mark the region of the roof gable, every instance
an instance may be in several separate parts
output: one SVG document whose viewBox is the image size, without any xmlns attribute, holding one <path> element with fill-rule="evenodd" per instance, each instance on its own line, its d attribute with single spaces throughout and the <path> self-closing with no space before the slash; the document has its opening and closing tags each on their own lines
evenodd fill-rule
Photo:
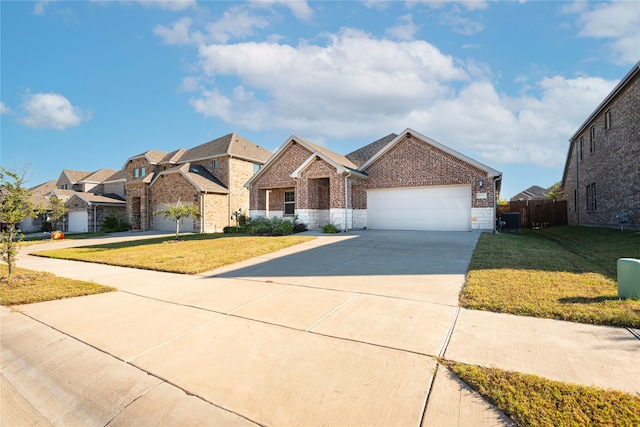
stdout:
<svg viewBox="0 0 640 427">
<path fill-rule="evenodd" d="M 232 133 L 186 150 L 181 156 L 179 162 L 182 163 L 193 162 L 220 156 L 231 156 L 240 158 L 259 163 L 263 163 L 271 156 L 271 152 L 234 133 Z"/>
<path fill-rule="evenodd" d="M 372 157 L 385 147 L 388 143 L 395 139 L 399 135 L 393 133 L 384 137 L 346 155 L 346 157 L 356 164 L 359 167 L 366 162 Z"/>
<path fill-rule="evenodd" d="M 156 184 L 164 176 L 175 174 L 180 174 L 192 184 L 197 191 L 208 193 L 219 193 L 226 194 L 230 192 L 217 178 L 202 165 L 186 163 L 177 167 L 160 172 L 151 185 Z"/>
<path fill-rule="evenodd" d="M 502 175 L 502 173 L 496 170 L 454 150 L 409 128 L 407 128 L 397 136 L 389 142 L 379 151 L 359 167 L 358 170 L 363 171 L 393 148 L 397 144 L 403 140 L 405 136 L 413 136 L 422 141 L 452 156 L 453 156 L 466 163 L 486 172 L 491 177 L 498 177 Z"/>
</svg>

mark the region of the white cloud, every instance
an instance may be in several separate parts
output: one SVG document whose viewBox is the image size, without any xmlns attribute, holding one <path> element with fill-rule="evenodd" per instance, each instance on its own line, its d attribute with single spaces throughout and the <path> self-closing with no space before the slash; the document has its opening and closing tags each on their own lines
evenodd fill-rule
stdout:
<svg viewBox="0 0 640 427">
<path fill-rule="evenodd" d="M 0 114 L 6 114 L 11 112 L 11 109 L 2 102 L 0 102 Z"/>
<path fill-rule="evenodd" d="M 436 9 L 441 8 L 447 5 L 460 5 L 469 10 L 473 10 L 486 9 L 488 6 L 488 2 L 481 0 L 470 0 L 466 1 L 452 0 L 411 0 L 406 2 L 408 5 L 421 4 L 425 4 L 432 8 Z"/>
<path fill-rule="evenodd" d="M 168 10 L 175 11 L 179 11 L 187 9 L 196 7 L 196 0 L 135 0 L 137 1 L 145 6 L 149 7 L 153 7 Z"/>
<path fill-rule="evenodd" d="M 198 45 L 207 42 L 227 43 L 230 39 L 242 39 L 250 36 L 254 34 L 254 29 L 266 28 L 270 23 L 264 18 L 250 13 L 245 9 L 240 7 L 232 7 L 226 11 L 219 19 L 206 25 L 206 33 L 193 29 L 193 20 L 187 17 L 181 18 L 176 21 L 169 27 L 160 25 L 155 27 L 153 31 L 156 35 L 163 39 L 164 43 L 171 45 L 186 45 L 191 44 Z"/>
<path fill-rule="evenodd" d="M 250 3 L 257 7 L 269 7 L 273 5 L 282 5 L 288 7 L 294 15 L 298 19 L 306 21 L 310 20 L 313 15 L 313 11 L 308 4 L 306 0 L 251 0 Z"/>
<path fill-rule="evenodd" d="M 61 95 L 53 93 L 40 93 L 36 94 L 29 94 L 22 106 L 24 115 L 18 121 L 28 127 L 37 128 L 63 130 L 69 127 L 78 125 L 82 122 L 90 119 L 91 115 L 82 112 L 78 107 L 74 107 L 67 98 Z"/>
<path fill-rule="evenodd" d="M 555 76 L 527 84 L 528 91 L 513 97 L 500 94 L 489 80 L 494 77 L 488 65 L 472 61 L 460 62 L 424 41 L 396 41 L 380 39 L 358 30 L 344 29 L 338 33 L 326 35 L 328 43 L 289 45 L 263 42 L 201 45 L 199 52 L 202 75 L 185 80 L 184 85 L 196 91 L 190 101 L 195 110 L 204 116 L 219 119 L 235 127 L 262 131 L 280 129 L 310 138 L 317 134 L 335 140 L 375 138 L 410 126 L 460 151 L 478 156 L 489 164 L 528 163 L 546 167 L 561 167 L 565 159 L 568 139 L 617 82 L 588 77 L 570 78 Z M 239 82 L 233 87 L 215 86 L 215 80 L 221 77 L 232 77 Z"/>
<path fill-rule="evenodd" d="M 609 40 L 608 45 L 611 50 L 611 56 L 617 62 L 623 64 L 634 64 L 640 56 L 640 7 L 636 1 L 613 1 L 605 3 L 595 3 L 577 2 L 571 7 L 567 7 L 562 10 L 567 13 L 578 13 L 577 23 L 580 28 L 579 35 L 585 37 Z"/>
<path fill-rule="evenodd" d="M 205 41 L 205 36 L 199 31 L 191 31 L 192 23 L 192 19 L 187 17 L 177 19 L 170 27 L 159 25 L 154 28 L 153 33 L 163 39 L 164 43 L 170 45 L 179 45 L 198 44 Z"/>
<path fill-rule="evenodd" d="M 454 31 L 464 35 L 470 36 L 479 33 L 484 29 L 484 25 L 480 20 L 463 17 L 457 8 L 454 8 L 454 10 L 444 13 L 439 17 L 439 24 L 449 26 Z"/>
<path fill-rule="evenodd" d="M 50 3 L 54 2 L 56 0 L 41 0 L 35 2 L 33 12 L 36 15 L 44 15 L 46 6 Z"/>
<path fill-rule="evenodd" d="M 267 20 L 261 17 L 251 14 L 247 11 L 241 8 L 231 8 L 224 13 L 222 18 L 206 26 L 211 40 L 218 42 L 225 43 L 231 38 L 240 39 L 253 35 L 254 28 L 266 28 L 269 24 Z"/>
<path fill-rule="evenodd" d="M 419 28 L 413 21 L 413 18 L 411 14 L 407 14 L 409 15 L 400 16 L 396 25 L 386 30 L 386 34 L 391 37 L 400 40 L 413 40 L 416 33 L 418 32 Z"/>
</svg>

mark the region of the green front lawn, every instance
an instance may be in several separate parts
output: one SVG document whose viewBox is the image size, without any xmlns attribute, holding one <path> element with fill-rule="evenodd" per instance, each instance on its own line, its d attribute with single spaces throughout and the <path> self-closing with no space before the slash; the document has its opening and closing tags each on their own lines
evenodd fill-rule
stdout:
<svg viewBox="0 0 640 427">
<path fill-rule="evenodd" d="M 466 383 L 513 420 L 519 426 L 551 426 L 555 427 L 572 426 L 640 426 L 640 396 L 616 391 L 565 383 L 546 379 L 538 376 L 508 371 L 496 368 L 487 368 L 442 360 L 443 364 Z"/>
<path fill-rule="evenodd" d="M 12 276 L 8 278 L 8 266 L 0 263 L 0 305 L 7 306 L 32 303 L 114 291 L 117 289 L 94 283 L 59 277 L 47 272 L 39 272 L 16 267 Z"/>
<path fill-rule="evenodd" d="M 177 273 L 196 274 L 277 251 L 284 248 L 312 240 L 315 237 L 296 235 L 275 237 L 259 236 L 232 236 L 221 234 L 196 234 L 182 236 L 177 242 L 174 237 L 167 237 L 65 249 L 41 251 L 32 255 L 74 260 Z"/>
<path fill-rule="evenodd" d="M 536 230 L 523 229 L 521 233 L 482 234 L 473 255 L 469 268 L 466 285 L 460 296 L 460 302 L 463 307 L 474 309 L 595 324 L 640 328 L 640 300 L 619 300 L 617 296 L 617 260 L 624 257 L 640 258 L 640 236 L 639 232 L 612 229 L 562 226 Z"/>
</svg>

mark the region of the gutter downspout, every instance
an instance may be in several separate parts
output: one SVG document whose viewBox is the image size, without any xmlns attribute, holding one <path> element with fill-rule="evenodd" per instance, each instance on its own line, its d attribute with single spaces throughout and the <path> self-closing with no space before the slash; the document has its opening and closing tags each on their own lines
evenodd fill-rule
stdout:
<svg viewBox="0 0 640 427">
<path fill-rule="evenodd" d="M 576 149 L 576 178 L 575 199 L 576 215 L 577 225 L 580 225 L 580 208 L 579 191 L 580 193 L 579 186 L 579 155 L 578 151 L 579 149 L 577 144 L 575 145 Z M 582 149 L 582 147 L 579 148 Z M 565 197 L 566 199 L 566 194 Z"/>
<path fill-rule="evenodd" d="M 200 222 L 200 233 L 204 233 L 205 231 L 205 227 L 206 215 L 205 208 L 206 204 L 205 201 L 206 193 L 202 193 L 201 196 L 200 201 L 201 207 L 200 209 L 202 213 L 201 218 L 202 218 Z"/>
<path fill-rule="evenodd" d="M 97 231 L 97 215 L 96 210 L 97 206 L 93 205 L 93 232 L 96 233 Z M 90 202 L 89 204 L 90 208 L 92 206 Z"/>
<path fill-rule="evenodd" d="M 494 204 L 493 208 L 494 210 L 493 231 L 495 234 L 497 227 L 497 217 L 498 203 L 499 201 L 496 189 L 497 189 L 497 181 L 501 181 L 502 177 L 503 176 L 501 176 L 496 179 L 495 177 L 493 181 L 494 199 Z"/>
<path fill-rule="evenodd" d="M 345 203 L 345 223 L 344 232 L 347 232 L 348 228 L 348 179 L 351 175 L 351 172 L 349 172 L 344 175 L 344 183 Z"/>
<path fill-rule="evenodd" d="M 145 229 L 146 231 L 150 230 L 149 213 L 149 203 L 150 205 L 149 196 L 149 185 L 145 184 L 146 194 L 146 216 L 145 223 L 146 221 Z"/>
</svg>

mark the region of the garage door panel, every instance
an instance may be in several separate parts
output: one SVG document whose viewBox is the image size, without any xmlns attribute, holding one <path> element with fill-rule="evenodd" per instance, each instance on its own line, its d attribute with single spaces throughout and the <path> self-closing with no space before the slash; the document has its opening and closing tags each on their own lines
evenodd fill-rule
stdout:
<svg viewBox="0 0 640 427">
<path fill-rule="evenodd" d="M 367 198 L 368 224 L 371 229 L 424 230 L 470 231 L 471 227 L 471 190 L 469 186 L 445 186 L 443 187 L 428 187 L 369 190 Z"/>
<path fill-rule="evenodd" d="M 70 211 L 68 215 L 69 222 L 68 227 L 68 231 L 73 232 L 88 232 L 88 211 Z"/>
</svg>

